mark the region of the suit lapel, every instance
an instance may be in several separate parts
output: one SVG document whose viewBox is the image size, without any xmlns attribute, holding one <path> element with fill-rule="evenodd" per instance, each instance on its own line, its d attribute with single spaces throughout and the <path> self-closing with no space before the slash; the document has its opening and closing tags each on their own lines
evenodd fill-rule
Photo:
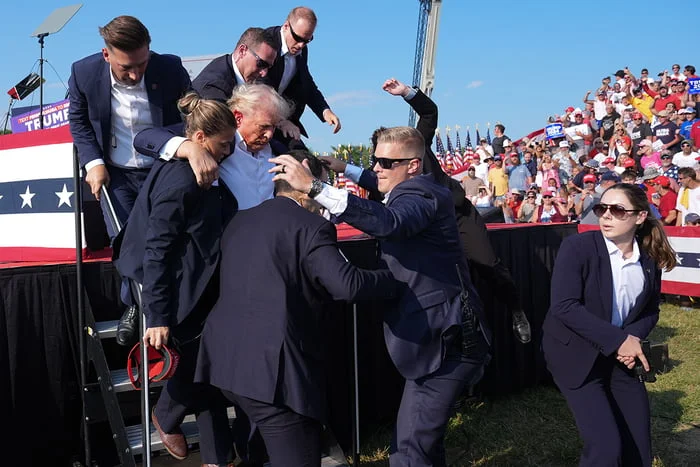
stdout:
<svg viewBox="0 0 700 467">
<path fill-rule="evenodd" d="M 651 293 L 655 287 L 655 273 L 656 267 L 654 261 L 642 250 L 640 245 L 640 263 L 642 267 L 645 280 L 643 290 L 635 303 L 635 305 L 629 313 L 623 324 L 626 325 L 634 321 L 639 313 L 646 305 L 649 299 Z"/>
<path fill-rule="evenodd" d="M 152 63 L 156 58 L 155 54 L 151 53 L 151 59 L 148 65 L 145 76 L 145 85 L 149 101 L 149 105 L 151 112 L 152 119 L 154 127 L 159 127 L 163 126 L 163 91 L 159 76 L 156 71 L 157 67 Z"/>
<path fill-rule="evenodd" d="M 103 150 L 104 157 L 109 156 L 111 144 L 111 86 L 110 67 L 108 62 L 104 61 L 97 78 L 96 88 L 96 98 L 98 103 L 100 125 L 102 134 Z"/>
<path fill-rule="evenodd" d="M 600 288 L 600 294 L 603 307 L 604 317 L 608 322 L 612 321 L 613 287 L 612 271 L 611 269 L 610 258 L 602 233 L 598 232 L 595 236 L 595 244 L 599 254 L 598 276 Z"/>
</svg>

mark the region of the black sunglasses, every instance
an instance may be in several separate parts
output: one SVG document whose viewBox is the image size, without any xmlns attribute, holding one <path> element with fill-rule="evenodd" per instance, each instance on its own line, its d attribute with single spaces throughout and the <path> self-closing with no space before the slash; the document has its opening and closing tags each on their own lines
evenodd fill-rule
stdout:
<svg viewBox="0 0 700 467">
<path fill-rule="evenodd" d="M 398 163 L 415 159 L 416 158 L 404 158 L 396 159 L 377 157 L 373 155 L 371 157 L 371 167 L 374 167 L 378 163 L 382 169 L 389 170 L 394 166 L 394 163 Z"/>
<path fill-rule="evenodd" d="M 265 70 L 271 68 L 272 64 L 269 63 L 261 58 L 252 48 L 248 47 L 248 51 L 256 58 L 256 65 L 257 69 L 261 70 Z"/>
<path fill-rule="evenodd" d="M 634 213 L 639 212 L 642 210 L 632 209 L 627 209 L 621 205 L 613 205 L 600 203 L 593 206 L 592 211 L 597 217 L 601 217 L 609 210 L 613 217 L 617 219 L 622 220 L 626 218 L 628 213 Z"/>
<path fill-rule="evenodd" d="M 684 146 L 690 146 L 690 144 L 688 143 L 683 143 L 681 144 L 682 148 Z"/>
<path fill-rule="evenodd" d="M 307 39 L 300 36 L 295 33 L 291 26 L 291 24 L 289 24 L 289 29 L 292 36 L 295 41 L 300 43 L 307 44 L 311 42 L 314 38 L 313 35 L 309 38 Z"/>
</svg>

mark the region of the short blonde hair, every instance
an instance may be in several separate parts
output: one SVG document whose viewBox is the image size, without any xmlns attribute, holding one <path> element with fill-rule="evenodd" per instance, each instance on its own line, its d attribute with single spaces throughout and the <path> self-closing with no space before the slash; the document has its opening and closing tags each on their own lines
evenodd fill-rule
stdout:
<svg viewBox="0 0 700 467">
<path fill-rule="evenodd" d="M 404 151 L 403 157 L 407 157 L 416 158 L 422 160 L 425 152 L 425 142 L 423 137 L 419 131 L 414 128 L 405 126 L 385 128 L 379 131 L 377 135 L 377 145 L 382 144 L 393 144 L 400 145 Z"/>
</svg>

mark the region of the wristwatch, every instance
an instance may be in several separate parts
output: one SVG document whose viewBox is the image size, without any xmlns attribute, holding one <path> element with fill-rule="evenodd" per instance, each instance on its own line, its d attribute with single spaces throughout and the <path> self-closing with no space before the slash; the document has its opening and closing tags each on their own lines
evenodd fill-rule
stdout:
<svg viewBox="0 0 700 467">
<path fill-rule="evenodd" d="M 320 194 L 324 187 L 324 183 L 322 182 L 318 179 L 314 178 L 311 183 L 311 186 L 308 195 L 310 198 L 314 198 L 319 194 Z"/>
</svg>

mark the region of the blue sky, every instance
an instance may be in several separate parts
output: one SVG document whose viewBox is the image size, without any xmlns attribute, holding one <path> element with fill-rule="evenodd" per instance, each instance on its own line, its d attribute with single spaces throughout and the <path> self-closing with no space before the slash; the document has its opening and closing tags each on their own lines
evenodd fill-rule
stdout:
<svg viewBox="0 0 700 467">
<path fill-rule="evenodd" d="M 506 124 L 508 135 L 516 139 L 544 125 L 547 117 L 571 105 L 579 106 L 586 90 L 595 89 L 602 77 L 628 65 L 636 75 L 645 66 L 653 75 L 674 63 L 700 65 L 692 46 L 699 38 L 693 21 L 684 25 L 683 18 L 698 18 L 700 6 L 693 2 L 666 5 L 646 0 L 616 3 L 593 0 L 585 2 L 528 2 L 504 0 L 497 2 L 474 2 L 463 0 L 443 0 L 439 32 L 433 98 L 439 106 L 441 127 L 460 125 L 463 140 L 465 128 L 469 125 L 473 139 L 475 123 L 485 132 L 487 122 Z M 417 0 L 354 0 L 350 1 L 312 0 L 305 3 L 316 11 L 319 21 L 314 40 L 310 45 L 310 67 L 316 82 L 343 123 L 343 129 L 336 136 L 307 109 L 303 121 L 312 138 L 306 143 L 316 151 L 329 151 L 332 144 L 366 144 L 375 127 L 407 124 L 408 107 L 402 100 L 382 92 L 381 83 L 390 76 L 410 83 L 412 75 L 419 4 Z M 229 53 L 243 30 L 250 26 L 281 25 L 289 10 L 300 3 L 278 0 L 259 2 L 152 0 L 110 2 L 89 0 L 61 32 L 46 39 L 45 56 L 53 67 L 45 65 L 45 103 L 63 98 L 72 62 L 100 50 L 103 44 L 96 28 L 122 13 L 136 16 L 150 29 L 153 51 L 178 54 L 183 57 Z M 0 54 L 0 91 L 6 91 L 38 65 L 39 45 L 29 34 L 55 9 L 71 1 L 34 0 L 28 13 L 5 19 L 0 34 L 4 46 Z M 39 104 L 38 90 L 20 105 Z"/>
</svg>

